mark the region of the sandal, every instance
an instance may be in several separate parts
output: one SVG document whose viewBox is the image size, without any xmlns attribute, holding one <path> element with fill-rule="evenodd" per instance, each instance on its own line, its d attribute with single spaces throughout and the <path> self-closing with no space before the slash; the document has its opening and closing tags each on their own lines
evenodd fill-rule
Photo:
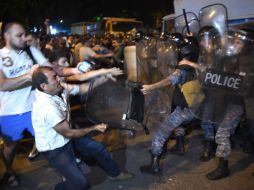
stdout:
<svg viewBox="0 0 254 190">
<path fill-rule="evenodd" d="M 8 185 L 10 187 L 15 187 L 19 186 L 20 183 L 18 177 L 13 173 L 9 173 L 5 172 L 1 180 L 0 181 L 1 181 L 0 184 L 3 185 L 1 184 Z"/>
</svg>

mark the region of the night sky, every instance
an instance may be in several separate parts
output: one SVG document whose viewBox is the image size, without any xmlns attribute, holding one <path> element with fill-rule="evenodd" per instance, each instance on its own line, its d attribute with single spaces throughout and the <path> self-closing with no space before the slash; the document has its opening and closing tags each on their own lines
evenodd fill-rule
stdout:
<svg viewBox="0 0 254 190">
<path fill-rule="evenodd" d="M 140 19 L 146 24 L 144 25 L 153 26 L 155 21 L 154 20 L 156 16 L 161 17 L 166 15 L 172 13 L 173 9 L 172 0 L 104 0 L 0 0 L 0 17 L 1 21 L 19 21 L 23 22 L 27 26 L 38 26 L 42 23 L 45 18 L 50 18 L 52 22 L 58 22 L 62 19 L 64 20 L 63 25 L 67 26 L 74 22 L 85 21 L 92 21 L 95 16 L 127 17 L 132 17 Z"/>
</svg>

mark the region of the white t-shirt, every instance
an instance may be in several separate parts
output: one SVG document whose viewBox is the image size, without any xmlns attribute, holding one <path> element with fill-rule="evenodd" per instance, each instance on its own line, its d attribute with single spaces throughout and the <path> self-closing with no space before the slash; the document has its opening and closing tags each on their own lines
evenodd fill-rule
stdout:
<svg viewBox="0 0 254 190">
<path fill-rule="evenodd" d="M 91 48 L 87 47 L 84 47 L 84 46 L 80 48 L 79 51 L 80 62 L 85 61 L 83 60 L 88 60 L 96 54 Z"/>
<path fill-rule="evenodd" d="M 50 95 L 42 92 L 36 89 L 35 92 L 35 99 L 33 103 L 32 116 L 32 123 L 35 133 L 35 140 L 37 149 L 42 152 L 56 149 L 61 147 L 68 143 L 69 139 L 58 133 L 54 128 L 56 125 L 65 120 L 70 121 L 70 114 L 69 107 L 67 99 L 68 99 L 68 94 L 65 89 L 62 94 L 62 98 L 56 95 Z M 79 92 L 79 87 L 75 87 L 70 94 L 74 95 Z"/>
<path fill-rule="evenodd" d="M 32 107 L 32 102 L 34 97 L 34 93 L 31 89 L 31 85 L 17 90 L 9 91 L 0 91 L 0 116 L 7 115 L 12 115 L 19 114 L 31 111 Z M 14 50 L 10 50 L 5 47 L 0 50 L 0 72 L 2 72 L 5 78 L 15 78 L 28 73 L 33 65 L 33 62 L 26 52 L 22 50 L 18 53 Z M 37 63 L 41 65 L 48 62 L 40 51 L 34 47 L 30 47 L 31 52 L 33 56 Z"/>
</svg>

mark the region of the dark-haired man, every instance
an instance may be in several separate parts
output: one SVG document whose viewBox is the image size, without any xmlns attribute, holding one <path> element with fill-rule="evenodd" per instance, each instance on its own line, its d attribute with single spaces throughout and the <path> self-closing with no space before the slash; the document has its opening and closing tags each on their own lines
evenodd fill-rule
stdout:
<svg viewBox="0 0 254 190">
<path fill-rule="evenodd" d="M 0 51 L 0 123 L 1 133 L 3 137 L 4 141 L 3 157 L 6 170 L 1 181 L 7 183 L 8 186 L 18 186 L 19 182 L 12 168 L 12 165 L 14 157 L 14 151 L 18 141 L 23 138 L 23 132 L 26 130 L 33 134 L 33 130 L 31 120 L 31 116 L 32 102 L 34 98 L 34 92 L 31 86 L 32 71 L 40 65 L 50 65 L 47 60 L 37 48 L 31 46 L 27 49 L 25 28 L 21 24 L 16 22 L 6 24 L 4 31 L 5 46 Z M 67 75 L 79 73 L 76 68 L 71 68 L 65 69 L 56 67 L 54 68 L 60 75 Z M 37 63 L 37 65 L 33 64 Z"/>
<path fill-rule="evenodd" d="M 84 83 L 80 85 L 73 85 L 64 83 L 60 83 L 55 72 L 50 67 L 41 67 L 36 69 L 32 78 L 33 84 L 36 88 L 35 96 L 35 100 L 33 104 L 32 117 L 32 121 L 35 132 L 36 147 L 49 162 L 51 166 L 55 168 L 65 177 L 66 181 L 57 185 L 55 189 L 85 189 L 88 184 L 86 178 L 78 168 L 75 161 L 74 151 L 78 152 L 81 156 L 85 157 L 89 156 L 95 158 L 98 163 L 102 168 L 110 177 L 113 180 L 120 180 L 133 178 L 133 175 L 129 173 L 125 173 L 121 172 L 118 166 L 106 149 L 99 143 L 87 136 L 88 133 L 92 131 L 98 131 L 103 132 L 107 129 L 107 124 L 101 124 L 88 128 L 72 129 L 70 122 L 70 114 L 68 100 L 67 101 L 69 95 L 82 94 L 86 93 L 90 87 L 89 88 L 90 83 Z M 107 75 L 101 77 L 93 82 L 93 88 L 107 81 Z M 61 97 L 57 96 L 61 93 Z"/>
<path fill-rule="evenodd" d="M 2 181 L 7 183 L 10 186 L 17 186 L 19 182 L 13 171 L 12 166 L 14 155 L 14 150 L 17 143 L 23 136 L 23 131 L 26 130 L 33 134 L 33 130 L 31 120 L 31 112 L 33 97 L 33 92 L 31 89 L 31 79 L 33 70 L 39 66 L 34 66 L 32 60 L 24 49 L 26 48 L 26 39 L 24 27 L 18 23 L 10 23 L 5 26 L 4 37 L 6 43 L 4 48 L 0 49 L 0 106 L 0 123 L 1 131 L 4 141 L 3 157 L 6 170 Z M 47 63 L 47 61 L 40 51 L 33 47 L 30 47 L 30 51 L 37 63 L 41 65 Z"/>
<path fill-rule="evenodd" d="M 40 38 L 34 33 L 30 32 L 31 33 L 27 33 L 26 36 L 27 45 L 30 46 L 36 47 L 37 49 L 41 50 L 40 42 Z"/>
</svg>

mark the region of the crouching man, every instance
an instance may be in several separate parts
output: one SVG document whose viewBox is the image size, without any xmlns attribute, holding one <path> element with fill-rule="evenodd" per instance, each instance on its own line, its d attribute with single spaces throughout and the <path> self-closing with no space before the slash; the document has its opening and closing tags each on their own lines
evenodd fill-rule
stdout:
<svg viewBox="0 0 254 190">
<path fill-rule="evenodd" d="M 96 125 L 90 128 L 72 129 L 70 122 L 70 113 L 68 101 L 68 95 L 74 95 L 78 93 L 86 93 L 89 88 L 89 83 L 85 83 L 80 85 L 72 85 L 60 82 L 54 70 L 48 67 L 40 67 L 34 71 L 32 78 L 33 87 L 36 87 L 35 96 L 32 112 L 32 121 L 35 132 L 35 140 L 37 149 L 48 161 L 51 166 L 57 169 L 66 179 L 65 181 L 56 185 L 55 189 L 73 189 L 77 190 L 81 189 L 85 189 L 88 185 L 87 179 L 78 168 L 75 161 L 74 151 L 85 157 L 87 156 L 95 158 L 98 163 L 106 173 L 110 176 L 109 178 L 113 180 L 119 180 L 133 178 L 133 174 L 121 172 L 116 162 L 111 157 L 108 151 L 99 143 L 87 136 L 88 133 L 92 131 L 98 131 L 103 132 L 107 129 L 107 124 L 102 124 Z M 93 88 L 107 81 L 107 76 L 102 76 L 93 82 Z"/>
</svg>

